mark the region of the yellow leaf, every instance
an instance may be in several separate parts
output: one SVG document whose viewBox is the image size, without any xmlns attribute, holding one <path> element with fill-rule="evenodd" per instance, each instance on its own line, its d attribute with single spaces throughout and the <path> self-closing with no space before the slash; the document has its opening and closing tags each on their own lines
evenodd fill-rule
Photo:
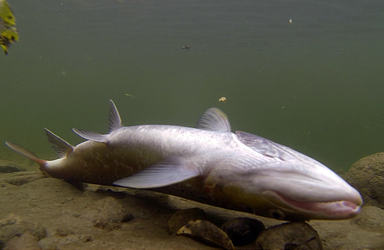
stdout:
<svg viewBox="0 0 384 250">
<path fill-rule="evenodd" d="M 0 47 L 4 50 L 5 54 L 8 54 L 8 49 L 12 43 L 13 43 L 19 40 L 18 31 L 17 33 L 16 26 L 16 21 L 15 17 L 6 0 L 0 0 Z"/>
<path fill-rule="evenodd" d="M 5 30 L 0 33 L 0 37 L 3 37 L 11 42 L 15 42 L 18 41 L 19 37 L 17 32 L 15 28 L 10 28 Z"/>
<path fill-rule="evenodd" d="M 4 23 L 9 26 L 15 26 L 16 24 L 15 16 L 14 15 L 11 10 L 9 5 L 6 0 L 0 0 L 0 19 L 3 20 Z"/>
<path fill-rule="evenodd" d="M 227 100 L 227 98 L 223 96 L 224 97 L 220 97 L 219 100 L 218 98 L 219 102 L 226 102 Z"/>
</svg>

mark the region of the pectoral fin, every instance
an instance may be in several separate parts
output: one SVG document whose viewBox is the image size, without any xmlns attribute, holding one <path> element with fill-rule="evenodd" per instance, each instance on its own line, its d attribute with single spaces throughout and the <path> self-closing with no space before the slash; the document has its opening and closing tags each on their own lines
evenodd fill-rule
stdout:
<svg viewBox="0 0 384 250">
<path fill-rule="evenodd" d="M 170 161 L 162 162 L 151 166 L 131 176 L 115 181 L 113 184 L 120 186 L 134 188 L 154 188 L 166 186 L 184 181 L 200 175 L 201 174 L 198 168 L 187 162 L 178 160 L 172 160 Z"/>
</svg>

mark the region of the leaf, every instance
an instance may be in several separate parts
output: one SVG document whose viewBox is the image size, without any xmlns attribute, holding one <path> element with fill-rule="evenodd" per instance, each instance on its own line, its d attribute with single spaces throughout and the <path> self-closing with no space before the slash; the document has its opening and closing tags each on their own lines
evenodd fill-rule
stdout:
<svg viewBox="0 0 384 250">
<path fill-rule="evenodd" d="M 19 40 L 19 36 L 16 27 L 16 20 L 14 15 L 7 1 L 5 0 L 0 0 L 0 47 L 4 50 L 5 54 L 8 54 L 8 49 L 11 45 L 13 43 Z"/>
</svg>

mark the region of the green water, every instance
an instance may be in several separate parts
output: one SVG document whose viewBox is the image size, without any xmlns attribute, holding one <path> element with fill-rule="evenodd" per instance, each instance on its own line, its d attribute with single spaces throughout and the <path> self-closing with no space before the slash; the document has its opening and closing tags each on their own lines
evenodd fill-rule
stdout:
<svg viewBox="0 0 384 250">
<path fill-rule="evenodd" d="M 0 55 L 1 111 L 0 141 L 9 140 L 24 146 L 43 157 L 55 157 L 41 129 L 47 127 L 74 144 L 81 142 L 71 131 L 72 127 L 106 132 L 108 100 L 112 98 L 117 103 L 125 124 L 169 124 L 193 126 L 202 112 L 208 107 L 216 106 L 228 113 L 233 129 L 255 133 L 296 149 L 315 158 L 337 171 L 345 170 L 353 162 L 366 155 L 384 150 L 383 52 L 384 36 L 384 2 L 380 0 L 361 1 L 355 0 L 324 1 L 286 0 L 208 0 L 34 0 L 9 0 L 17 19 L 20 41 L 10 49 L 8 56 Z M 22 159 L 5 147 L 0 146 L 0 158 Z M 228 98 L 226 103 L 217 102 L 222 95 Z M 191 50 L 180 49 L 185 45 L 191 45 Z"/>
</svg>

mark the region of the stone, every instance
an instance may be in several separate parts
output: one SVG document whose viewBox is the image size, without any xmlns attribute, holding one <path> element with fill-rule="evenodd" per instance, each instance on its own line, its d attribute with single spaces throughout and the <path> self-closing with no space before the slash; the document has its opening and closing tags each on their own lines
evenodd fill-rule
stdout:
<svg viewBox="0 0 384 250">
<path fill-rule="evenodd" d="M 235 246 L 240 246 L 248 244 L 254 241 L 258 236 L 265 228 L 264 224 L 258 220 L 249 218 L 234 218 L 224 223 L 221 228 L 225 231 L 232 241 Z"/>
<path fill-rule="evenodd" d="M 189 208 L 191 209 L 186 209 L 178 210 L 172 215 L 168 221 L 168 228 L 169 232 L 173 234 L 177 232 L 181 227 L 185 225 L 190 221 L 201 219 L 199 220 L 205 220 L 206 216 L 204 210 L 197 208 Z"/>
<path fill-rule="evenodd" d="M 206 220 L 196 220 L 194 221 L 190 221 L 182 227 L 177 231 L 177 235 L 185 235 L 196 239 L 222 248 L 228 250 L 234 250 L 235 248 L 231 240 L 226 233 L 214 224 Z"/>
<path fill-rule="evenodd" d="M 33 171 L 21 171 L 23 172 L 10 173 L 2 175 L 3 179 L 4 177 L 5 182 L 13 185 L 20 186 L 34 181 L 40 179 L 45 178 L 45 177 L 41 172 Z"/>
<path fill-rule="evenodd" d="M 26 233 L 30 233 L 32 235 L 38 240 L 46 236 L 46 231 L 41 225 L 25 221 L 20 218 L 20 217 L 13 214 L 9 214 L 7 217 L 0 219 L 0 241 L 5 242 L 6 242 L 15 237 L 22 235 Z"/>
<path fill-rule="evenodd" d="M 133 217 L 128 211 L 125 205 L 120 201 L 116 198 L 112 197 L 105 197 L 95 202 L 93 206 L 89 210 L 87 216 L 93 223 L 95 227 L 107 230 L 114 230 L 120 227 L 122 222 L 126 222 L 132 219 Z"/>
<path fill-rule="evenodd" d="M 21 169 L 15 166 L 0 166 L 0 173 L 10 173 L 22 171 Z"/>
<path fill-rule="evenodd" d="M 384 232 L 384 209 L 379 208 L 374 206 L 364 206 L 364 208 L 358 216 L 352 220 L 352 222 L 363 228 L 367 230 L 371 230 L 380 231 Z"/>
<path fill-rule="evenodd" d="M 263 250 L 304 250 L 322 250 L 322 244 L 318 234 L 309 224 L 302 222 L 294 222 L 290 223 L 286 223 L 273 226 L 267 229 L 260 234 L 256 241 L 256 245 Z"/>
<path fill-rule="evenodd" d="M 4 248 L 4 250 L 41 250 L 41 249 L 36 238 L 31 233 L 27 232 L 19 236 L 17 236 L 13 238 L 7 242 Z"/>
<path fill-rule="evenodd" d="M 5 160 L 0 160 L 0 173 L 11 173 L 18 172 L 26 170 L 24 169 L 13 162 Z"/>
<path fill-rule="evenodd" d="M 377 153 L 370 155 L 363 158 L 354 163 L 346 174 L 345 179 L 360 192 L 363 197 L 365 205 L 366 204 L 378 206 L 381 208 L 384 208 L 384 153 Z"/>
</svg>

